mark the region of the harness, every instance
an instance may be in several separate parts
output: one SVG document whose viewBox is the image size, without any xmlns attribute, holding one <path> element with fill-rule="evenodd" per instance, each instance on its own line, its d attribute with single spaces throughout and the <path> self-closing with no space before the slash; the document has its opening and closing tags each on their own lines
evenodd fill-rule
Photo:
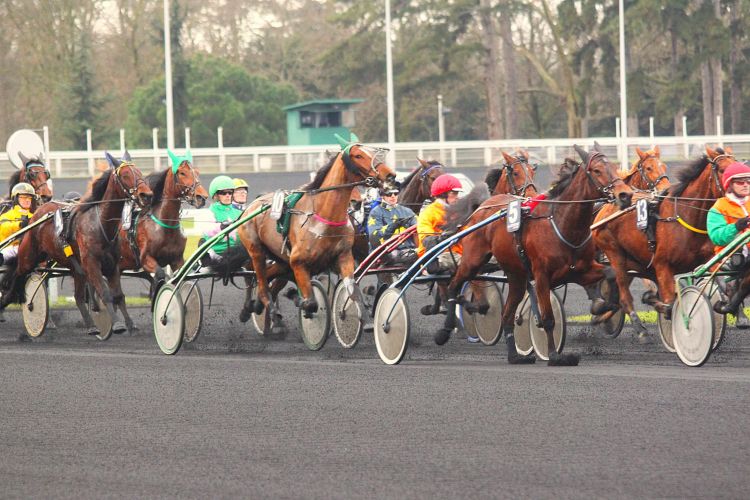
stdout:
<svg viewBox="0 0 750 500">
<path fill-rule="evenodd" d="M 508 181 L 508 185 L 512 187 L 514 195 L 524 197 L 526 192 L 529 187 L 533 187 L 537 190 L 536 186 L 526 168 L 524 168 L 525 176 L 524 184 L 520 187 L 515 186 L 512 179 L 513 167 L 519 164 L 528 164 L 525 158 L 517 155 L 511 163 L 503 163 L 504 171 Z"/>
</svg>

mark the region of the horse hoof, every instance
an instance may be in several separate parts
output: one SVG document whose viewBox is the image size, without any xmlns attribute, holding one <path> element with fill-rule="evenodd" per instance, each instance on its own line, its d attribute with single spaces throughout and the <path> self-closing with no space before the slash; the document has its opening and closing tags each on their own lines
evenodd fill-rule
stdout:
<svg viewBox="0 0 750 500">
<path fill-rule="evenodd" d="M 438 313 L 438 309 L 432 305 L 425 305 L 420 309 L 420 313 L 423 315 L 428 316 L 434 315 Z"/>
<path fill-rule="evenodd" d="M 290 300 L 294 300 L 298 295 L 297 290 L 293 288 L 289 287 L 291 288 L 287 288 L 284 294 L 285 297 Z"/>
<path fill-rule="evenodd" d="M 595 316 L 599 316 L 611 311 L 616 310 L 616 306 L 612 304 L 607 303 L 604 299 L 598 298 L 593 300 L 590 309 L 590 313 Z"/>
<path fill-rule="evenodd" d="M 86 334 L 90 336 L 93 336 L 98 335 L 101 333 L 99 329 L 98 328 L 94 326 L 95 327 L 90 327 L 86 329 Z"/>
<path fill-rule="evenodd" d="M 597 325 L 603 323 L 607 321 L 613 316 L 615 311 L 609 311 L 599 315 L 592 316 L 591 324 L 593 325 Z"/>
<path fill-rule="evenodd" d="M 117 322 L 115 323 L 114 323 L 112 328 L 114 334 L 121 334 L 125 333 L 128 329 L 124 322 Z"/>
<path fill-rule="evenodd" d="M 579 364 L 580 358 L 579 354 L 567 353 L 562 353 L 552 352 L 549 357 L 548 366 L 576 366 Z"/>
<path fill-rule="evenodd" d="M 273 335 L 282 339 L 286 337 L 287 333 L 286 329 L 282 326 L 273 326 L 271 330 L 272 335 Z"/>
<path fill-rule="evenodd" d="M 536 362 L 536 358 L 533 354 L 525 355 L 521 355 L 516 351 L 509 351 L 507 358 L 508 363 L 512 365 L 518 365 L 533 364 Z"/>
<path fill-rule="evenodd" d="M 481 315 L 486 315 L 489 310 L 490 306 L 489 304 L 484 304 L 478 307 L 476 312 Z"/>
<path fill-rule="evenodd" d="M 253 306 L 253 311 L 256 315 L 260 315 L 263 311 L 264 309 L 264 305 L 262 301 L 258 300 L 259 301 L 255 301 L 255 303 Z"/>
<path fill-rule="evenodd" d="M 652 336 L 646 331 L 640 331 L 635 335 L 636 340 L 639 344 L 644 345 L 653 344 L 654 340 Z"/>
<path fill-rule="evenodd" d="M 250 319 L 251 315 L 250 309 L 248 308 L 243 308 L 240 313 L 239 315 L 239 319 L 241 323 L 245 323 Z"/>
<path fill-rule="evenodd" d="M 732 314 L 737 316 L 736 311 L 731 310 L 727 302 L 721 301 L 717 301 L 713 306 L 713 310 L 718 313 L 723 315 L 728 314 Z"/>
<path fill-rule="evenodd" d="M 451 329 L 441 328 L 434 335 L 434 340 L 437 345 L 444 345 L 449 339 L 452 331 Z"/>
<path fill-rule="evenodd" d="M 374 285 L 367 285 L 363 290 L 363 294 L 370 296 L 374 296 L 376 291 L 376 289 Z"/>
<path fill-rule="evenodd" d="M 654 303 L 658 298 L 656 293 L 654 291 L 648 290 L 642 294 L 641 300 L 643 304 L 650 305 Z"/>
</svg>

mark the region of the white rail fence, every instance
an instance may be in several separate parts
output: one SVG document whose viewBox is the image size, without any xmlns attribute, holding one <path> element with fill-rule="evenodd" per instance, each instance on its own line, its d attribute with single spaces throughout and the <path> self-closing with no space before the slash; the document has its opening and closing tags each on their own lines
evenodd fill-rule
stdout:
<svg viewBox="0 0 750 500">
<path fill-rule="evenodd" d="M 416 157 L 439 160 L 447 166 L 460 167 L 485 167 L 500 162 L 500 151 L 512 152 L 519 147 L 526 149 L 540 164 L 557 165 L 567 156 L 576 157 L 572 145 L 591 146 L 596 140 L 613 162 L 618 160 L 622 145 L 621 138 L 603 137 L 579 139 L 525 139 L 494 141 L 463 141 L 398 143 L 393 146 L 390 160 L 398 170 L 414 167 Z M 192 149 L 195 165 L 204 173 L 238 173 L 311 171 L 317 169 L 325 159 L 328 151 L 338 151 L 339 147 L 333 144 L 325 146 L 216 147 Z M 636 137 L 626 139 L 629 162 L 635 158 L 635 146 L 643 148 L 659 145 L 665 162 L 680 162 L 699 156 L 705 145 L 718 146 L 731 146 L 738 159 L 750 158 L 750 135 L 720 135 L 716 136 Z M 48 164 L 55 178 L 90 177 L 96 172 L 96 161 L 104 160 L 104 150 L 92 150 L 86 151 L 50 151 Z M 130 154 L 144 171 L 167 168 L 167 150 L 160 148 L 130 150 Z M 8 177 L 13 170 L 6 153 L 0 154 L 0 176 Z M 120 145 L 116 145 L 110 151 L 119 156 Z M 373 145 L 387 147 L 386 143 Z"/>
</svg>

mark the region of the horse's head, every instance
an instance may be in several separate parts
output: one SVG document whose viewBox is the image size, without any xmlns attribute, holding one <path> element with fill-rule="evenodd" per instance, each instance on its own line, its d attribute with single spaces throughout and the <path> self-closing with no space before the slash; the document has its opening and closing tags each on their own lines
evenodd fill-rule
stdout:
<svg viewBox="0 0 750 500">
<path fill-rule="evenodd" d="M 396 177 L 394 170 L 385 164 L 388 149 L 362 145 L 355 134 L 351 134 L 350 141 L 347 141 L 336 134 L 336 137 L 342 147 L 341 157 L 348 172 L 364 179 L 375 179 L 377 184 L 387 181 L 394 182 Z"/>
<path fill-rule="evenodd" d="M 638 172 L 642 180 L 643 187 L 653 191 L 662 191 L 668 188 L 670 184 L 667 174 L 667 167 L 660 157 L 660 148 L 656 146 L 652 149 L 644 152 L 636 146 L 636 152 L 639 158 L 631 169 L 630 174 L 634 174 Z"/>
<path fill-rule="evenodd" d="M 494 193 L 498 194 L 503 193 L 508 193 L 518 196 L 527 197 L 534 196 L 538 194 L 534 181 L 535 167 L 530 164 L 528 152 L 524 150 L 518 149 L 514 157 L 501 150 L 504 161 L 502 168 L 503 175 L 501 175 L 499 180 L 494 188 Z"/>
<path fill-rule="evenodd" d="M 425 199 L 430 198 L 431 186 L 435 179 L 446 172 L 445 167 L 439 162 L 434 160 L 426 161 L 420 158 L 416 158 L 420 164 L 417 174 L 419 181 L 419 195 Z"/>
<path fill-rule="evenodd" d="M 711 195 L 717 198 L 723 196 L 724 192 L 721 181 L 724 171 L 729 165 L 735 161 L 735 158 L 731 147 L 713 149 L 706 144 L 706 157 L 711 167 L 713 181 L 710 188 Z"/>
<path fill-rule="evenodd" d="M 170 150 L 167 150 L 172 162 L 171 172 L 172 172 L 174 188 L 176 192 L 176 196 L 192 205 L 196 208 L 202 208 L 205 204 L 208 197 L 208 192 L 201 184 L 199 176 L 199 171 L 192 166 L 192 155 L 189 149 L 184 157 L 178 156 Z"/>
<path fill-rule="evenodd" d="M 112 171 L 112 178 L 117 185 L 117 197 L 130 199 L 143 208 L 150 206 L 153 197 L 153 193 L 143 178 L 141 171 L 136 167 L 127 151 L 120 160 L 113 157 L 106 151 L 105 156 Z"/>
<path fill-rule="evenodd" d="M 619 208 L 627 208 L 631 203 L 633 191 L 623 180 L 618 174 L 616 166 L 610 162 L 596 142 L 594 148 L 588 153 L 576 144 L 574 148 L 581 158 L 584 166 L 584 170 L 591 184 L 595 187 L 599 194 L 611 200 L 615 201 Z"/>
<path fill-rule="evenodd" d="M 41 155 L 29 158 L 25 157 L 23 153 L 19 152 L 19 157 L 23 163 L 23 167 L 20 172 L 19 178 L 19 182 L 25 182 L 31 184 L 34 188 L 36 194 L 40 199 L 43 204 L 51 200 L 53 195 L 52 187 L 50 183 L 51 174 L 48 168 L 47 168 Z"/>
</svg>

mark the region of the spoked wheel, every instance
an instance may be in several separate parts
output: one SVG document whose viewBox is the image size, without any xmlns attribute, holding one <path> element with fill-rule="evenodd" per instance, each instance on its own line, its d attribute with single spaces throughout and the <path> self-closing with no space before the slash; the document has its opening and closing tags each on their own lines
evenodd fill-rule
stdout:
<svg viewBox="0 0 750 500">
<path fill-rule="evenodd" d="M 698 367 L 704 364 L 710 355 L 712 349 L 714 337 L 714 316 L 712 307 L 708 298 L 700 292 L 700 288 L 696 286 L 690 286 L 685 288 L 679 293 L 674 305 L 672 319 L 672 332 L 675 349 L 678 356 L 683 363 L 692 367 Z"/>
<path fill-rule="evenodd" d="M 553 336 L 556 352 L 561 353 L 564 347 L 566 332 L 566 317 L 560 301 L 555 292 L 551 290 L 550 298 L 555 324 L 553 332 Z M 547 339 L 546 333 L 543 328 L 538 327 L 532 311 L 530 309 L 529 314 L 529 318 L 531 339 L 535 352 L 540 359 L 547 361 L 549 358 Z"/>
<path fill-rule="evenodd" d="M 40 273 L 33 273 L 28 278 L 25 285 L 25 302 L 22 308 L 23 321 L 27 333 L 30 337 L 37 338 L 43 334 L 49 319 L 49 314 L 48 293 L 46 284 L 44 279 Z"/>
<path fill-rule="evenodd" d="M 718 349 L 718 348 L 723 342 L 726 332 L 726 316 L 715 311 L 713 307 L 715 304 L 722 300 L 720 290 L 714 281 L 705 288 L 704 293 L 708 298 L 711 303 L 714 321 L 714 334 L 712 348 L 712 352 Z M 699 289 L 703 289 L 704 280 L 697 283 Z M 739 310 L 737 314 L 741 314 Z"/>
<path fill-rule="evenodd" d="M 185 324 L 184 341 L 190 343 L 197 338 L 201 331 L 203 316 L 203 300 L 201 291 L 197 281 L 189 282 L 185 281 L 180 286 L 180 294 L 184 305 L 185 313 Z"/>
<path fill-rule="evenodd" d="M 95 336 L 100 340 L 105 341 L 109 339 L 113 332 L 113 324 L 112 319 L 106 306 L 96 291 L 92 286 L 88 285 L 86 288 L 87 291 L 86 296 L 88 311 L 91 316 L 93 321 L 100 333 Z"/>
<path fill-rule="evenodd" d="M 531 338 L 530 325 L 532 317 L 530 310 L 530 302 L 527 293 L 518 305 L 514 321 L 514 337 L 517 352 L 522 355 L 529 355 L 534 349 Z"/>
<path fill-rule="evenodd" d="M 474 286 L 482 287 L 482 291 L 490 307 L 485 314 L 476 313 L 472 314 L 468 314 L 464 309 L 462 312 L 462 318 L 467 331 L 477 336 L 484 345 L 492 346 L 496 344 L 501 336 L 502 320 L 502 314 L 504 303 L 501 290 L 497 283 L 491 282 L 475 281 Z M 473 289 L 470 283 L 466 283 L 464 295 L 468 301 L 473 300 Z"/>
<path fill-rule="evenodd" d="M 610 318 L 598 325 L 598 329 L 602 335 L 611 338 L 616 338 L 622 331 L 625 321 L 625 314 L 624 309 L 621 307 L 611 315 Z M 600 292 L 602 297 L 609 302 L 611 302 L 614 296 L 618 302 L 619 300 L 619 295 L 616 290 L 611 290 L 609 281 L 605 279 L 601 281 L 600 288 Z"/>
<path fill-rule="evenodd" d="M 186 321 L 185 309 L 180 292 L 176 291 L 174 286 L 170 284 L 165 284 L 160 289 L 156 296 L 152 320 L 156 340 L 159 347 L 164 354 L 171 355 L 176 353 L 180 348 L 184 337 Z"/>
<path fill-rule="evenodd" d="M 657 323 L 659 336 L 666 350 L 671 353 L 675 353 L 675 349 L 672 334 L 672 321 L 667 319 L 663 314 L 657 312 Z M 674 310 L 671 316 L 674 317 Z"/>
<path fill-rule="evenodd" d="M 313 295 L 318 305 L 318 310 L 309 318 L 305 318 L 301 307 L 298 312 L 301 332 L 304 343 L 311 350 L 317 351 L 322 348 L 326 341 L 329 334 L 331 325 L 330 310 L 326 290 L 322 284 L 316 280 L 311 280 Z"/>
<path fill-rule="evenodd" d="M 353 299 L 347 291 L 343 280 L 340 280 L 335 289 L 332 302 L 333 316 L 333 327 L 336 337 L 341 345 L 345 348 L 351 348 L 356 345 L 361 335 L 364 328 L 364 314 L 361 304 Z"/>
<path fill-rule="evenodd" d="M 409 334 L 409 312 L 404 297 L 400 297 L 401 290 L 394 288 L 388 288 L 381 295 L 377 303 L 374 318 L 374 333 L 377 350 L 382 362 L 391 365 L 397 364 L 402 360 L 405 353 Z"/>
</svg>

